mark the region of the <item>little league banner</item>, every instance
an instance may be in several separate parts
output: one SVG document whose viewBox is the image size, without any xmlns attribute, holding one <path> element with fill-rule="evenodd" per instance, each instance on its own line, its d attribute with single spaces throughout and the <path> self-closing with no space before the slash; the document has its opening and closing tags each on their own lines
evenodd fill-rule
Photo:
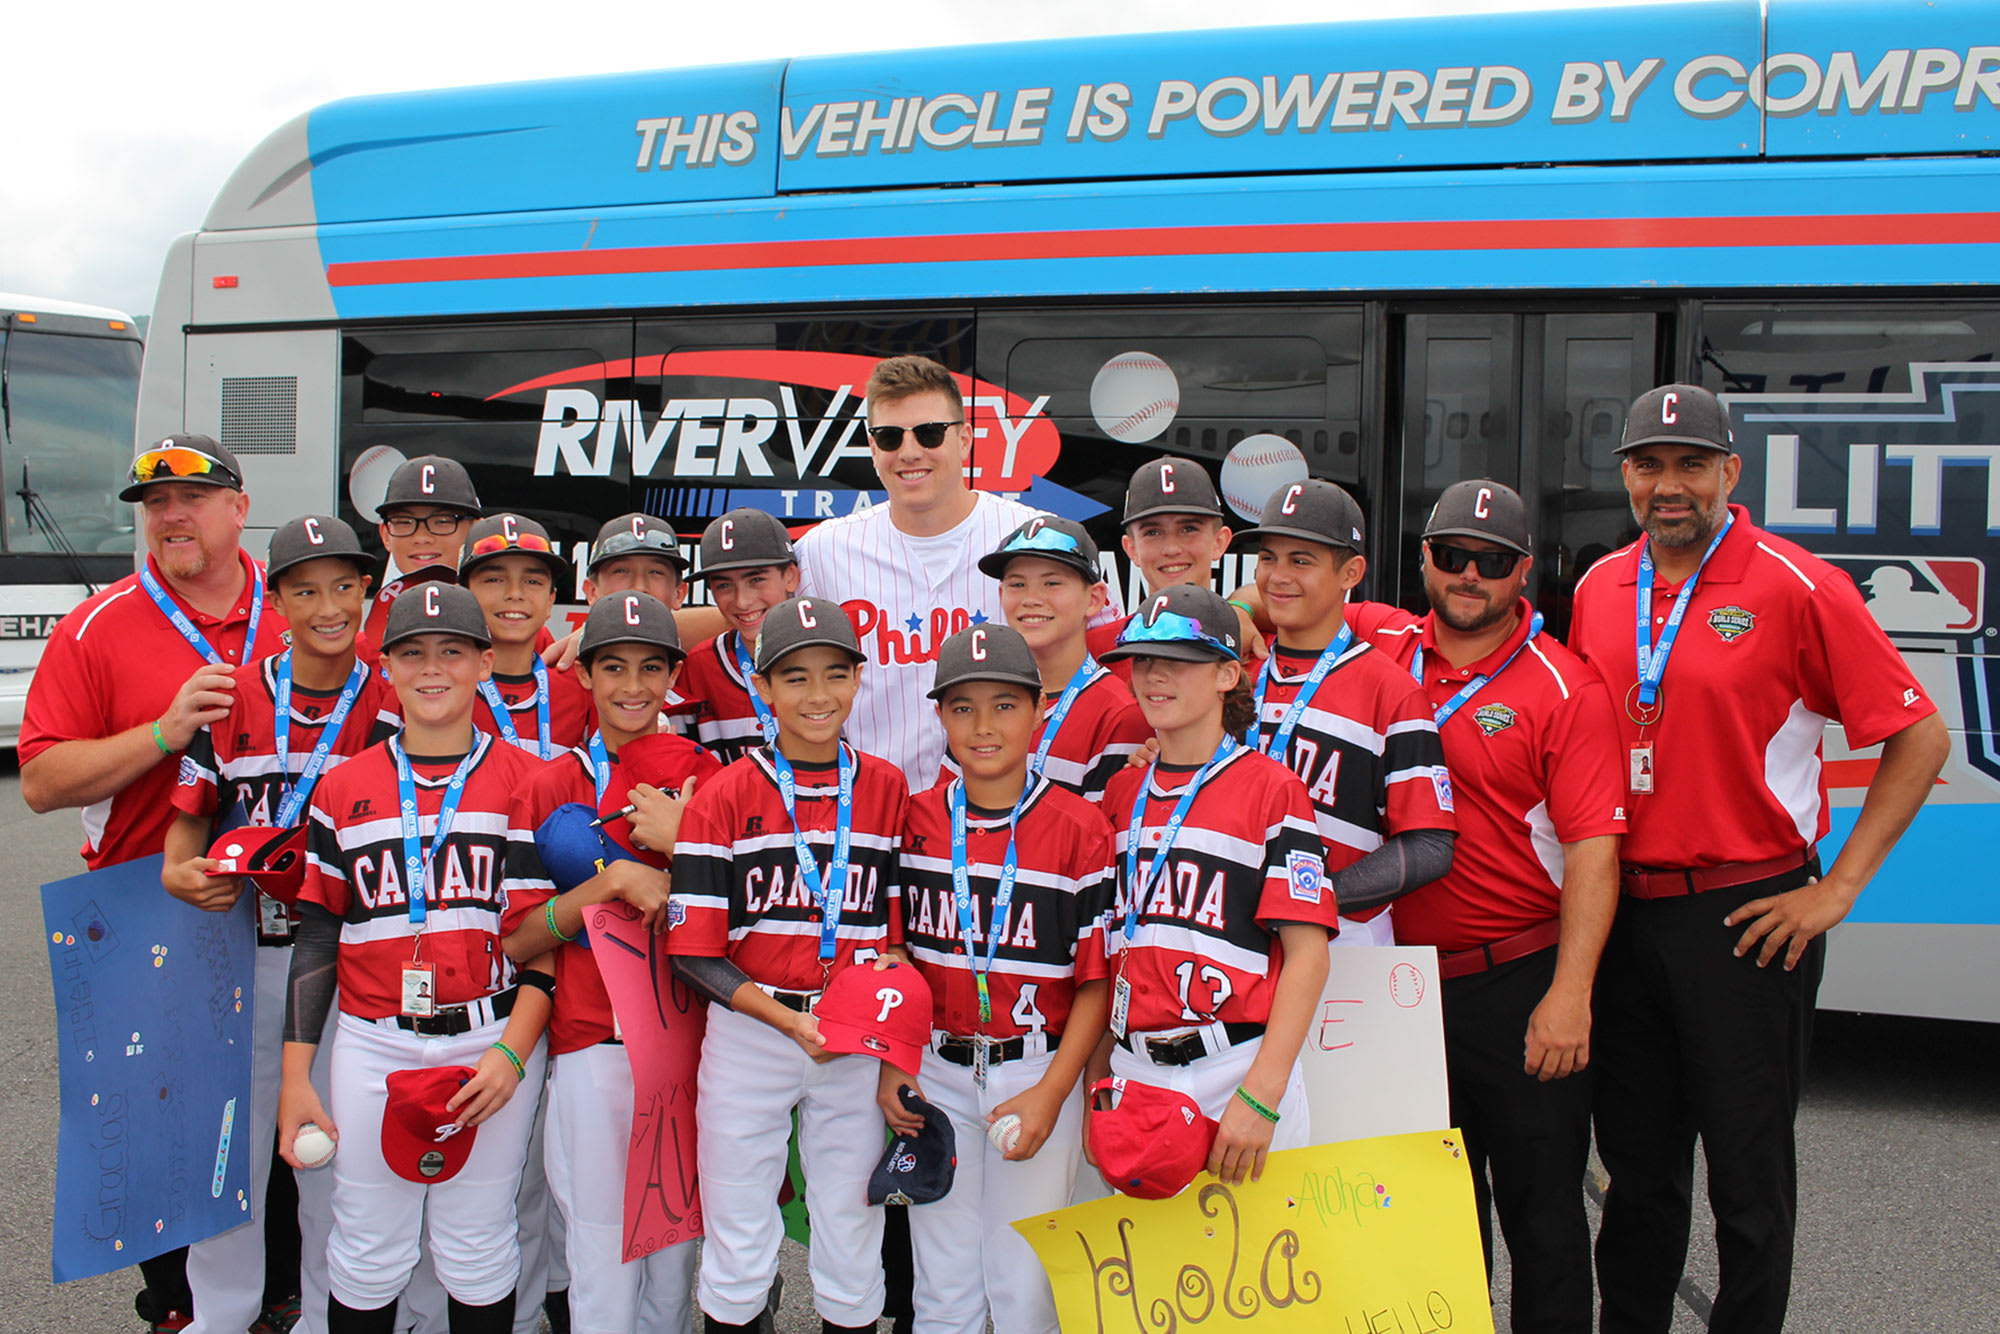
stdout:
<svg viewBox="0 0 2000 1334">
<path fill-rule="evenodd" d="M 255 1213 L 249 1192 L 255 895 L 247 895 L 228 913 L 206 913 L 168 896 L 161 885 L 162 856 L 153 856 L 42 886 L 59 1039 L 60 1121 L 52 1244 L 53 1278 L 59 1283 L 116 1270 L 246 1223 Z"/>
<path fill-rule="evenodd" d="M 1036 1251 L 1051 1279 L 1062 1329 L 1113 1334 L 1176 1334 L 1180 1330 L 1231 1328 L 1340 1334 L 1491 1334 L 1494 1329 L 1469 1173 L 1457 1130 L 1391 1135 L 1271 1154 L 1261 1181 L 1232 1187 L 1205 1173 L 1176 1197 L 1159 1201 L 1114 1196 L 1013 1223 Z"/>
</svg>

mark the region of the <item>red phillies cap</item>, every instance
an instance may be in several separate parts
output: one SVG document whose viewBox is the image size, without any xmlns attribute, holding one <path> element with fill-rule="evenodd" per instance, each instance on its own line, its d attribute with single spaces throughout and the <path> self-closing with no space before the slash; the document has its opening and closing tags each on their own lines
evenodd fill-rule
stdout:
<svg viewBox="0 0 2000 1334">
<path fill-rule="evenodd" d="M 234 876 L 252 881 L 263 893 L 288 905 L 295 902 L 302 887 L 306 858 L 306 828 L 302 825 L 290 829 L 250 826 L 242 827 L 218 837 L 207 855 L 223 864 L 213 873 L 218 877 Z"/>
<path fill-rule="evenodd" d="M 456 1125 L 457 1114 L 445 1106 L 474 1075 L 475 1070 L 460 1065 L 434 1068 L 398 1070 L 386 1076 L 387 1098 L 382 1121 L 382 1151 L 387 1165 L 401 1177 L 427 1186 L 449 1180 L 463 1167 L 476 1139 L 477 1127 Z"/>
<path fill-rule="evenodd" d="M 1143 1199 L 1168 1199 L 1183 1190 L 1206 1166 L 1218 1127 L 1190 1098 L 1170 1090 L 1115 1077 L 1098 1080 L 1090 1089 L 1089 1143 L 1105 1181 L 1124 1194 Z M 1099 1105 L 1099 1095 L 1109 1090 L 1110 1104 Z"/>
<path fill-rule="evenodd" d="M 933 999 L 928 985 L 916 967 L 892 961 L 884 969 L 857 962 L 835 976 L 813 1011 L 827 1052 L 869 1055 L 880 1058 L 913 1077 L 919 1075 L 923 1054 L 930 1040 Z"/>
</svg>

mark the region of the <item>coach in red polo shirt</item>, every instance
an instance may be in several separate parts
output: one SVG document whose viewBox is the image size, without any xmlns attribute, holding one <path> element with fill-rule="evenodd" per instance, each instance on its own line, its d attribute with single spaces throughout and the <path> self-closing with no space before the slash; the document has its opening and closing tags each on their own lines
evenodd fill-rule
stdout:
<svg viewBox="0 0 2000 1334">
<path fill-rule="evenodd" d="M 1675 383 L 1648 392 L 1633 403 L 1620 449 L 1625 483 L 1644 538 L 1594 565 L 1576 587 L 1572 644 L 1610 686 L 1620 733 L 1630 828 L 1621 852 L 1622 900 L 1597 987 L 1597 1142 L 1612 1180 L 1597 1248 L 1604 1334 L 1667 1330 L 1688 1244 L 1693 1142 L 1703 1140 L 1721 1265 L 1711 1331 L 1779 1331 L 1788 1305 L 1796 1211 L 1795 1121 L 1827 931 L 1843 919 L 1921 805 L 1950 750 L 1946 727 L 1844 572 L 1756 526 L 1727 500 L 1741 472 L 1725 410 L 1708 390 Z M 1884 746 L 1855 829 L 1823 874 L 1814 847 L 1829 829 L 1820 740 L 1828 720 L 1842 721 L 1851 747 Z"/>
<path fill-rule="evenodd" d="M 1618 841 L 1625 828 L 1625 800 L 1611 700 L 1597 673 L 1540 629 L 1540 618 L 1523 595 L 1533 563 L 1526 510 L 1518 493 L 1490 479 L 1459 482 L 1441 495 L 1424 533 L 1424 586 L 1433 611 L 1422 619 L 1381 604 L 1359 604 L 1349 612 L 1357 629 L 1422 683 L 1435 715 L 1457 805 L 1459 832 L 1450 873 L 1396 903 L 1396 942 L 1438 948 L 1452 1122 L 1464 1131 L 1490 1273 L 1493 1209 L 1497 1209 L 1512 1261 L 1512 1328 L 1552 1334 L 1588 1334 L 1591 1329 L 1590 1237 L 1582 1187 L 1591 1140 L 1591 989 L 1616 906 Z"/>
<path fill-rule="evenodd" d="M 160 853 L 176 813 L 170 801 L 181 753 L 198 728 L 229 715 L 236 667 L 282 648 L 287 622 L 265 595 L 260 567 L 239 548 L 248 507 L 239 463 L 231 453 L 204 435 L 176 435 L 136 457 L 120 500 L 137 502 L 147 554 L 144 568 L 85 601 L 63 618 L 46 647 L 27 698 L 19 748 L 22 797 L 37 812 L 80 806 L 84 830 L 83 858 L 92 870 Z M 140 1306 L 155 1328 L 173 1328 L 191 1304 L 182 1268 L 185 1251 L 174 1251 L 140 1265 L 150 1287 Z"/>
</svg>

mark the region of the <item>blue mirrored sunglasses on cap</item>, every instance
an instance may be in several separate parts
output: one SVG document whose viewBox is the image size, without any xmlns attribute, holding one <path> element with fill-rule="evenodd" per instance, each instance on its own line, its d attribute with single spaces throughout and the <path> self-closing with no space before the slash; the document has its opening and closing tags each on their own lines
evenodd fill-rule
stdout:
<svg viewBox="0 0 2000 1334">
<path fill-rule="evenodd" d="M 1212 647 L 1221 655 L 1233 660 L 1241 660 L 1238 651 L 1204 631 L 1196 620 L 1178 613 L 1162 612 L 1148 624 L 1136 615 L 1129 621 L 1117 640 L 1119 646 L 1148 643 L 1201 643 Z"/>
<path fill-rule="evenodd" d="M 1010 538 L 1001 549 L 1002 553 L 1045 551 L 1061 551 L 1074 553 L 1080 551 L 1080 545 L 1075 537 L 1058 529 L 1043 526 L 1030 533 L 1018 533 Z"/>
</svg>

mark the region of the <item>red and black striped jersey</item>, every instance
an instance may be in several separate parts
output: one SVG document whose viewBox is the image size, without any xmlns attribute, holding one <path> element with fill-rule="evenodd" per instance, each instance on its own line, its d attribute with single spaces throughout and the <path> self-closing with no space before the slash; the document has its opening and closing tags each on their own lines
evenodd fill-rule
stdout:
<svg viewBox="0 0 2000 1334">
<path fill-rule="evenodd" d="M 554 971 L 557 987 L 549 1030 L 552 1055 L 592 1046 L 615 1036 L 612 1006 L 601 973 L 590 949 L 580 943 L 551 943 L 555 946 Z M 570 803 L 598 806 L 592 760 L 586 748 L 576 747 L 540 768 L 529 781 L 516 812 L 516 822 L 532 833 L 560 806 Z M 557 886 L 546 880 L 508 895 L 501 935 L 510 935 L 525 922 L 536 920 L 544 904 L 557 894 Z M 689 742 L 690 773 L 705 782 L 719 771 L 712 758 Z M 608 793 L 620 789 L 617 754 L 611 753 Z"/>
<path fill-rule="evenodd" d="M 1283 924 L 1307 924 L 1337 931 L 1337 909 L 1306 789 L 1296 776 L 1266 756 L 1238 747 L 1213 773 L 1196 796 L 1161 872 L 1140 907 L 1129 945 L 1123 931 L 1131 895 L 1125 860 L 1133 833 L 1131 813 L 1147 771 L 1129 767 L 1112 778 L 1103 809 L 1114 818 L 1116 891 L 1104 928 L 1110 974 L 1125 976 L 1131 987 L 1127 1032 L 1151 1032 L 1214 1022 L 1266 1022 L 1282 961 L 1276 933 Z M 1140 880 L 1146 882 L 1170 816 L 1194 770 L 1157 764 L 1141 817 Z"/>
<path fill-rule="evenodd" d="M 182 758 L 171 804 L 188 815 L 214 818 L 218 829 L 274 825 L 282 802 L 285 776 L 294 779 L 302 772 L 339 697 L 339 691 L 318 691 L 292 685 L 286 773 L 281 775 L 275 736 L 278 655 L 255 662 L 236 692 L 229 715 L 197 731 Z M 380 727 L 392 733 L 401 726 L 397 698 L 377 674 L 369 671 L 324 764 L 322 780 L 340 764 L 367 748 Z"/>
<path fill-rule="evenodd" d="M 327 776 L 316 787 L 308 817 L 308 862 L 299 900 L 320 905 L 342 920 L 337 981 L 342 1010 L 369 1019 L 401 1013 L 401 968 L 414 958 L 435 965 L 434 995 L 439 1005 L 463 1004 L 491 994 L 510 982 L 513 971 L 500 947 L 502 918 L 509 894 L 551 890 L 536 851 L 532 830 L 519 823 L 517 798 L 543 766 L 533 755 L 483 737 L 445 846 L 434 851 L 434 885 L 419 943 L 409 918 L 396 767 L 385 744 L 368 748 Z M 447 784 L 461 757 L 411 757 L 421 836 L 430 839 Z"/>
<path fill-rule="evenodd" d="M 768 748 L 759 747 L 698 788 L 684 812 L 675 851 L 668 953 L 728 958 L 754 982 L 782 990 L 815 991 L 862 950 L 874 952 L 901 942 L 899 845 L 909 799 L 904 775 L 882 758 L 848 748 L 855 760 L 849 863 L 831 970 L 819 961 L 820 917 L 797 861 L 792 823 L 783 803 Z M 824 877 L 835 839 L 838 787 L 836 767 L 795 765 L 798 822 Z"/>
<path fill-rule="evenodd" d="M 980 1024 L 972 957 L 985 964 L 995 896 L 1008 844 L 1009 811 L 991 812 L 968 806 L 966 823 L 973 931 L 971 956 L 954 901 L 949 780 L 911 798 L 903 834 L 901 905 L 904 941 L 933 992 L 933 1027 L 958 1035 L 982 1034 L 1000 1038 L 1045 1031 L 1052 1043 L 1064 1030 L 1077 985 L 1106 976 L 1102 928 L 1112 893 L 1111 830 L 1101 814 L 1077 795 L 1046 779 L 1038 784 L 1012 834 L 1018 872 L 988 978 L 991 1020 Z"/>
<path fill-rule="evenodd" d="M 573 672 L 548 672 L 551 759 L 570 747 L 583 743 L 595 725 L 595 702 Z M 537 683 L 534 675 L 503 675 L 496 672 L 491 679 L 508 711 L 514 730 L 528 753 L 538 758 L 539 723 L 536 702 Z M 484 732 L 500 736 L 497 722 L 482 692 L 472 714 L 475 725 Z"/>
<path fill-rule="evenodd" d="M 748 681 L 741 676 L 735 656 L 738 634 L 733 629 L 699 644 L 691 652 L 675 688 L 681 703 L 668 707 L 669 718 L 683 734 L 690 734 L 728 765 L 765 742 Z"/>
<path fill-rule="evenodd" d="M 1284 762 L 1306 783 L 1330 872 L 1341 871 L 1382 845 L 1388 836 L 1415 829 L 1456 830 L 1449 777 L 1430 702 L 1405 669 L 1361 639 L 1341 657 L 1310 700 L 1290 738 Z M 1280 725 L 1319 655 L 1279 647 L 1270 661 L 1272 675 L 1260 720 L 1260 735 L 1268 741 Z"/>
<path fill-rule="evenodd" d="M 1108 670 L 1077 695 L 1044 761 L 1043 775 L 1062 787 L 1094 804 L 1101 802 L 1107 783 L 1153 735 L 1126 682 Z M 962 772 L 947 745 L 939 781 L 955 778 Z M 1042 699 L 1044 719 L 1060 697 L 1059 691 Z M 1046 722 L 1036 730 L 1033 745 L 1039 747 L 1046 730 Z"/>
</svg>

